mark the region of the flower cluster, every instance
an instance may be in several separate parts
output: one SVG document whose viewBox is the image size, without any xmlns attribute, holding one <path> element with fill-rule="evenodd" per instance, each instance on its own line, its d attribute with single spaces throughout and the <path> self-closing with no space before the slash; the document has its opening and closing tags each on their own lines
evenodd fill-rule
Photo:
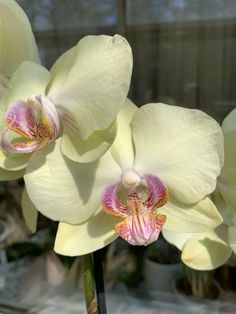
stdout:
<svg viewBox="0 0 236 314">
<path fill-rule="evenodd" d="M 8 180 L 23 177 L 25 182 L 25 189 L 22 200 L 23 214 L 28 226 L 32 231 L 36 230 L 38 211 L 51 219 L 59 222 L 55 245 L 55 251 L 61 254 L 72 256 L 87 254 L 107 245 L 119 236 L 132 245 L 147 245 L 156 240 L 161 232 L 185 232 L 198 235 L 204 232 L 213 231 L 224 221 L 209 196 L 215 189 L 217 180 L 224 163 L 223 135 L 220 127 L 216 121 L 202 111 L 158 103 L 150 103 L 138 108 L 127 98 L 132 72 L 132 51 L 126 39 L 119 35 L 111 36 L 86 36 L 73 47 L 58 58 L 49 71 L 40 64 L 37 49 L 29 22 L 19 6 L 12 0 L 6 1 L 0 0 L 0 17 L 2 22 L 0 26 L 0 114 L 2 121 L 0 128 L 0 180 Z M 18 29 L 21 35 L 20 40 L 14 29 Z M 12 24 L 6 29 L 9 19 Z"/>
</svg>

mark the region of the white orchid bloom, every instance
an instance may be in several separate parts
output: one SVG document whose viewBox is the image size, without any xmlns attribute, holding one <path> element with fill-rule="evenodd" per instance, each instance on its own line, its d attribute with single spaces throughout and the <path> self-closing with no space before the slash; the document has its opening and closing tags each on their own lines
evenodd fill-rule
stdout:
<svg viewBox="0 0 236 314">
<path fill-rule="evenodd" d="M 223 224 L 215 229 L 202 233 L 178 233 L 171 231 L 164 231 L 163 233 L 167 241 L 173 244 L 182 251 L 181 260 L 187 265 L 192 268 L 200 270 L 208 270 L 216 268 L 224 264 L 229 258 L 233 252 L 236 253 L 236 108 L 223 120 L 222 127 L 224 137 L 224 142 L 225 160 L 223 168 L 220 175 L 217 179 L 216 191 L 212 195 L 212 200 L 220 212 L 224 220 Z"/>
<path fill-rule="evenodd" d="M 63 54 L 54 64 L 50 72 L 42 66 L 31 62 L 25 62 L 20 65 L 10 80 L 8 88 L 2 96 L 2 105 L 0 109 L 0 117 L 4 120 L 1 129 L 1 146 L 3 151 L 0 155 L 0 166 L 7 170 L 14 170 L 25 169 L 32 153 L 44 148 L 59 137 L 61 138 L 61 150 L 69 158 L 76 161 L 85 162 L 94 160 L 104 153 L 112 143 L 116 134 L 116 125 L 115 120 L 118 113 L 127 96 L 130 82 L 132 67 L 132 53 L 129 44 L 123 37 L 116 35 L 114 37 L 103 35 L 99 36 L 86 36 L 74 47 Z"/>
<path fill-rule="evenodd" d="M 14 0 L 0 0 L 0 109 L 2 105 L 1 100 L 2 94 L 7 88 L 11 77 L 14 72 L 21 63 L 26 60 L 35 62 L 39 62 L 38 50 L 30 24 L 26 15 L 19 5 Z M 15 179 L 21 177 L 24 172 L 20 170 L 18 171 L 9 171 L 0 167 L 0 180 L 6 180 Z M 3 154 L 0 150 L 0 156 Z"/>
<path fill-rule="evenodd" d="M 222 218 L 211 201 L 205 196 L 213 191 L 223 162 L 223 146 L 221 129 L 215 121 L 203 112 L 189 109 L 161 104 L 148 104 L 139 109 L 128 100 L 118 116 L 118 134 L 110 150 L 94 163 L 80 164 L 73 162 L 65 157 L 61 152 L 58 141 L 47 146 L 47 150 L 37 151 L 30 160 L 24 177 L 27 190 L 30 200 L 26 202 L 31 204 L 25 212 L 27 216 L 32 208 L 35 213 L 35 206 L 41 213 L 54 220 L 60 221 L 56 239 L 55 248 L 56 252 L 66 255 L 82 255 L 96 250 L 110 243 L 118 236 L 135 245 L 147 245 L 157 239 L 161 229 L 191 232 L 201 232 L 217 226 L 222 222 Z M 33 227 L 36 223 L 28 218 Z"/>
</svg>

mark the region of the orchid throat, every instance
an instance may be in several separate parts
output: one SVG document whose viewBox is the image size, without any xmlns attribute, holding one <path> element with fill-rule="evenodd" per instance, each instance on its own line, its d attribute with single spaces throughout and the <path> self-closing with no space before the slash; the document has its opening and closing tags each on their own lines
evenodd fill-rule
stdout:
<svg viewBox="0 0 236 314">
<path fill-rule="evenodd" d="M 58 114 L 55 106 L 49 98 L 44 96 L 38 96 L 27 99 L 27 101 L 19 101 L 10 105 L 6 113 L 5 119 L 6 126 L 2 133 L 1 148 L 8 153 L 31 153 L 42 148 L 57 137 L 59 131 L 60 125 L 59 115 Z"/>
<path fill-rule="evenodd" d="M 128 169 L 122 173 L 121 181 L 116 184 L 110 186 L 105 189 L 102 200 L 103 208 L 107 214 L 121 217 L 122 221 L 115 225 L 115 230 L 117 234 L 129 243 L 133 245 L 147 245 L 155 241 L 158 237 L 166 219 L 165 215 L 156 214 L 157 209 L 165 204 L 168 198 L 167 188 L 159 178 L 150 174 L 145 175 L 141 177 L 139 174 L 132 169 Z"/>
</svg>

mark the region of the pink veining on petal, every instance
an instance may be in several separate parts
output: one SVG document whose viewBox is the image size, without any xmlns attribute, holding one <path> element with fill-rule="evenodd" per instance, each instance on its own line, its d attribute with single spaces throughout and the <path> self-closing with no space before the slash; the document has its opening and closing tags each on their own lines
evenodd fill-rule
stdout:
<svg viewBox="0 0 236 314">
<path fill-rule="evenodd" d="M 39 99 L 40 102 L 42 106 L 42 115 L 41 119 L 42 121 L 42 125 L 46 128 L 50 138 L 52 138 L 52 139 L 56 137 L 59 131 L 60 124 L 59 115 L 56 108 L 50 100 L 46 97 L 45 97 L 40 96 L 36 98 Z"/>
<path fill-rule="evenodd" d="M 123 217 L 124 218 L 128 216 L 126 206 L 123 206 L 117 197 L 117 192 L 119 185 L 120 184 L 113 184 L 115 185 L 108 186 L 105 190 L 103 194 L 102 201 L 103 208 L 106 212 L 106 213 L 111 215 Z"/>
<path fill-rule="evenodd" d="M 35 137 L 36 135 L 36 122 L 33 110 L 29 106 L 27 103 L 23 102 L 19 102 L 11 105 L 8 110 L 5 117 L 7 125 L 8 125 L 11 130 L 27 138 L 31 139 Z"/>
<path fill-rule="evenodd" d="M 119 216 L 123 218 L 121 222 L 115 225 L 116 232 L 124 239 L 133 245 L 148 245 L 157 239 L 164 223 L 166 219 L 166 215 L 160 215 L 155 212 L 157 208 L 164 205 L 168 197 L 167 189 L 162 181 L 154 175 L 145 175 L 144 178 L 146 181 L 147 199 L 143 200 L 138 194 L 138 190 L 130 192 L 130 189 L 128 189 L 129 194 L 124 205 L 119 199 L 118 189 L 120 185 L 119 183 L 107 187 L 103 195 L 102 202 L 104 210 L 110 215 Z"/>
<path fill-rule="evenodd" d="M 10 106 L 5 117 L 7 125 L 2 134 L 1 145 L 2 149 L 9 153 L 31 153 L 41 148 L 56 138 L 59 131 L 60 123 L 58 114 L 54 105 L 50 100 L 45 97 L 39 96 L 27 100 L 27 102 L 18 102 Z M 13 132 L 21 138 L 16 138 L 13 142 L 10 138 L 11 132 Z"/>
<path fill-rule="evenodd" d="M 144 176 L 146 180 L 148 191 L 148 197 L 144 204 L 147 208 L 147 209 L 151 209 L 160 207 L 164 205 L 167 202 L 168 198 L 168 192 L 166 187 L 164 183 L 157 177 L 153 175 L 149 174 Z"/>
<path fill-rule="evenodd" d="M 145 246 L 157 240 L 161 231 L 162 227 L 165 222 L 166 218 L 164 215 L 157 215 L 152 212 L 148 212 L 142 215 L 130 216 L 124 219 L 119 223 L 115 225 L 115 229 L 117 233 L 125 240 L 132 245 L 143 245 Z"/>
</svg>

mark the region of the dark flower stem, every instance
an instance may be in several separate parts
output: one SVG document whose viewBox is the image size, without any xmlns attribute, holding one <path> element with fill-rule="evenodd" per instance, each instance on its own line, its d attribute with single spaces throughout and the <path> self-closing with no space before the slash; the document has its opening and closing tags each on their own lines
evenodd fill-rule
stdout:
<svg viewBox="0 0 236 314">
<path fill-rule="evenodd" d="M 93 257 L 94 273 L 96 289 L 97 297 L 98 309 L 98 313 L 101 314 L 107 314 L 106 304 L 105 293 L 104 283 L 103 272 L 103 268 L 101 252 L 100 250 L 93 252 Z"/>
</svg>

